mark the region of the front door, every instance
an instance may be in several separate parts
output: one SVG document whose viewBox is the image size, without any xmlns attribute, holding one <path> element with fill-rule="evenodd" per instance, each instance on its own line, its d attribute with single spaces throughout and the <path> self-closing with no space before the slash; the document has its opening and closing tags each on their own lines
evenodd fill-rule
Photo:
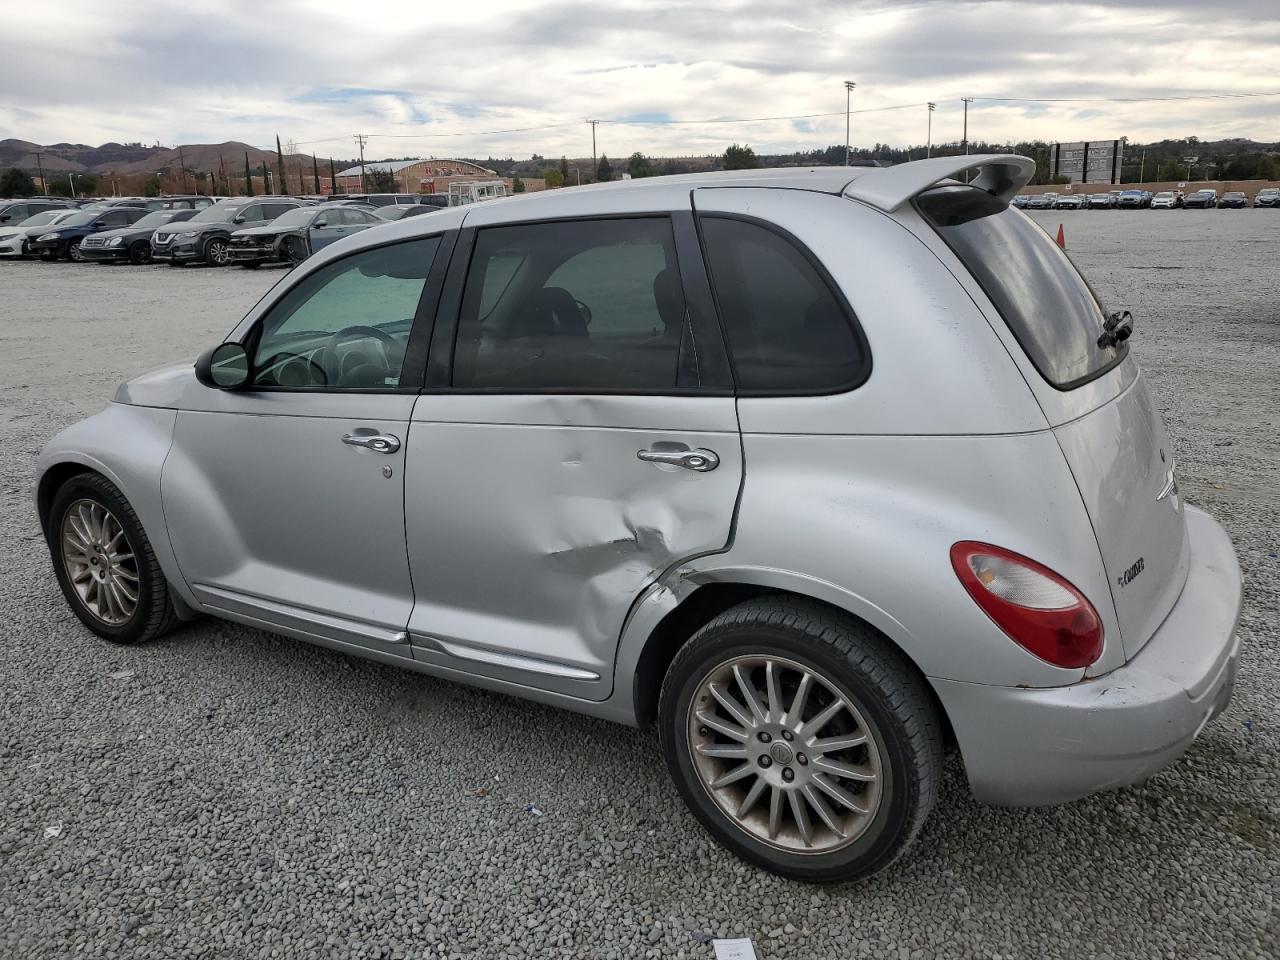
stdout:
<svg viewBox="0 0 1280 960">
<path fill-rule="evenodd" d="M 432 370 L 441 354 L 452 359 L 451 371 L 415 407 L 406 467 L 406 526 L 416 601 L 408 628 L 415 658 L 449 670 L 601 701 L 611 693 L 614 656 L 626 616 L 640 592 L 685 559 L 726 548 L 742 475 L 742 460 L 735 406 L 685 193 L 683 210 L 657 209 L 652 214 L 471 228 L 491 215 L 479 207 L 468 218 L 456 258 L 470 265 L 451 312 L 442 306 L 441 330 L 432 346 Z"/>
<path fill-rule="evenodd" d="M 254 359 L 250 388 L 225 392 L 210 389 L 178 415 L 173 446 L 162 475 L 164 509 L 181 572 L 202 604 L 225 616 L 304 637 L 409 657 L 404 634 L 413 601 L 404 536 L 404 462 L 411 413 L 422 372 L 413 370 L 413 335 L 428 325 L 435 305 L 426 282 L 441 238 L 431 237 L 365 250 L 334 261 L 304 277 L 267 311 L 244 341 Z"/>
</svg>

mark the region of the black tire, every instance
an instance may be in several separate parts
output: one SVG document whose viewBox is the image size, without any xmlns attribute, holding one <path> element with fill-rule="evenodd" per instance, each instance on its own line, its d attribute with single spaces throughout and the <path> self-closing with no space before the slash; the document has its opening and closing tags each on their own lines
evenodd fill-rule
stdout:
<svg viewBox="0 0 1280 960">
<path fill-rule="evenodd" d="M 65 250 L 65 254 L 68 260 L 81 263 L 86 262 L 85 258 L 81 255 L 80 251 L 81 239 L 73 239 L 67 243 Z"/>
<path fill-rule="evenodd" d="M 209 239 L 205 244 L 203 250 L 203 258 L 206 264 L 213 266 L 225 266 L 228 262 L 229 241 L 225 238 L 216 236 Z"/>
<path fill-rule="evenodd" d="M 150 243 L 146 240 L 137 240 L 129 248 L 129 263 L 136 265 L 143 265 L 151 262 L 151 250 Z"/>
<path fill-rule="evenodd" d="M 84 625 L 98 636 L 113 643 L 125 645 L 151 640 L 171 630 L 180 621 L 169 595 L 169 585 L 157 561 L 149 540 L 131 505 L 111 482 L 96 473 L 82 473 L 66 481 L 54 496 L 46 523 L 46 536 L 58 582 L 70 606 Z M 137 576 L 137 603 L 130 617 L 120 625 L 110 624 L 96 616 L 80 597 L 70 579 L 63 556 L 66 545 L 61 533 L 63 521 L 72 506 L 82 500 L 94 501 L 105 507 L 123 528 L 125 539 L 133 555 Z"/>
<path fill-rule="evenodd" d="M 737 605 L 708 622 L 681 648 L 668 670 L 661 690 L 658 715 L 658 738 L 672 776 L 690 809 L 719 842 L 743 858 L 770 871 L 801 881 L 826 882 L 855 879 L 886 868 L 908 848 L 923 826 L 939 791 L 942 763 L 942 737 L 940 724 L 924 681 L 902 653 L 868 625 L 817 603 L 797 598 L 762 598 Z M 689 732 L 692 702 L 704 678 L 721 665 L 737 657 L 782 657 L 816 673 L 862 714 L 881 759 L 879 804 L 856 840 L 825 853 L 789 852 L 740 827 L 713 798 L 694 764 Z"/>
</svg>

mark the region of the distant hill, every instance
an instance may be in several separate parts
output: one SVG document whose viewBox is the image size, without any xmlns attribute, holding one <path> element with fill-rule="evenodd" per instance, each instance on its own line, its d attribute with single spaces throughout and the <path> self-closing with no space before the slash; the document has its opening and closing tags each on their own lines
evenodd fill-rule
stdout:
<svg viewBox="0 0 1280 960">
<path fill-rule="evenodd" d="M 35 174 L 37 168 L 37 151 L 46 173 L 147 174 L 180 168 L 178 147 L 172 148 L 110 142 L 97 146 L 65 143 L 42 145 L 15 139 L 0 140 L 0 167 L 18 167 Z M 253 167 L 276 162 L 275 152 L 262 150 L 237 140 L 214 144 L 185 144 L 181 146 L 182 160 L 188 171 L 217 171 L 221 157 L 228 169 L 237 172 L 242 170 L 246 152 Z M 311 155 L 295 154 L 290 159 L 291 168 L 300 159 L 309 167 Z M 320 164 L 327 169 L 328 158 L 321 158 Z M 347 164 L 346 159 L 334 163 Z"/>
</svg>

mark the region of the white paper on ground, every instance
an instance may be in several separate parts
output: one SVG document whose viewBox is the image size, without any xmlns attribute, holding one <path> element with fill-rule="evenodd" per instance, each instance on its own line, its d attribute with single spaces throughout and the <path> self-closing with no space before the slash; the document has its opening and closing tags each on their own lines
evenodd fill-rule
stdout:
<svg viewBox="0 0 1280 960">
<path fill-rule="evenodd" d="M 712 941 L 715 954 L 715 960 L 757 960 L 752 941 L 746 937 L 738 939 L 716 939 Z"/>
</svg>

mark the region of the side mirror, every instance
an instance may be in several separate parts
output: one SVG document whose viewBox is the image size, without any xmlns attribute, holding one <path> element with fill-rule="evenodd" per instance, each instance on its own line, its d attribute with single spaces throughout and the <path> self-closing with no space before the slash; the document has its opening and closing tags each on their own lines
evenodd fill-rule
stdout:
<svg viewBox="0 0 1280 960">
<path fill-rule="evenodd" d="M 232 222 L 237 224 L 241 224 L 245 222 L 245 217 L 242 215 L 238 215 L 233 218 Z"/>
<path fill-rule="evenodd" d="M 199 355 L 195 365 L 195 374 L 198 381 L 205 386 L 217 389 L 230 390 L 238 389 L 248 383 L 250 371 L 249 359 L 246 350 L 240 343 L 225 342 Z"/>
<path fill-rule="evenodd" d="M 328 221 L 324 218 L 320 218 L 315 222 L 314 226 L 318 228 L 328 226 Z"/>
</svg>

